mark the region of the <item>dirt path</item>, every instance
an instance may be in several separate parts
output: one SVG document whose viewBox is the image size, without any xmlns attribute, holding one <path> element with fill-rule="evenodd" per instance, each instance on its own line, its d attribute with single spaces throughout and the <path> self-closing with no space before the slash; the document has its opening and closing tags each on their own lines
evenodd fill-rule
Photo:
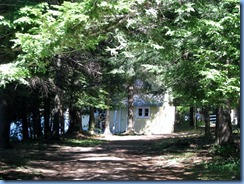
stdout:
<svg viewBox="0 0 244 184">
<path fill-rule="evenodd" d="M 9 174 L 4 178 L 12 179 L 16 179 L 15 176 L 19 176 L 23 179 L 29 179 L 40 180 L 191 180 L 200 179 L 200 175 L 199 172 L 194 172 L 202 168 L 198 165 L 201 161 L 209 159 L 202 153 L 200 154 L 194 147 L 194 145 L 187 145 L 187 149 L 181 150 L 177 153 L 177 148 L 169 149 L 164 148 L 165 152 L 153 149 L 156 145 L 175 135 L 162 135 L 158 136 L 114 136 L 103 138 L 108 141 L 101 145 L 94 147 L 75 147 L 63 146 L 51 147 L 47 150 L 38 150 L 30 151 L 22 150 L 18 153 L 19 159 L 23 159 L 23 164 L 11 171 L 11 168 L 5 169 L 3 174 L 0 169 L 0 175 Z M 185 153 L 185 157 L 181 156 Z"/>
</svg>

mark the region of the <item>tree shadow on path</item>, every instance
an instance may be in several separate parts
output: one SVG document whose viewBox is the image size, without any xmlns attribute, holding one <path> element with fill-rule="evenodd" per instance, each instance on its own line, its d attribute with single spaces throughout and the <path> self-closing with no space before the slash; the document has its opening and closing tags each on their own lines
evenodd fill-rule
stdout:
<svg viewBox="0 0 244 184">
<path fill-rule="evenodd" d="M 141 136 L 114 136 L 103 138 L 106 142 L 98 146 L 92 147 L 66 146 L 60 145 L 52 146 L 48 146 L 44 149 L 18 149 L 10 151 L 0 151 L 1 158 L 0 163 L 3 169 L 0 172 L 0 177 L 5 180 L 13 180 L 17 179 L 32 180 L 199 180 L 199 172 L 194 171 L 203 169 L 201 163 L 211 158 L 203 151 L 195 148 L 199 145 L 193 144 L 195 139 L 186 139 L 184 135 L 174 134 L 173 135 Z M 8 154 L 12 154 L 9 159 Z"/>
</svg>

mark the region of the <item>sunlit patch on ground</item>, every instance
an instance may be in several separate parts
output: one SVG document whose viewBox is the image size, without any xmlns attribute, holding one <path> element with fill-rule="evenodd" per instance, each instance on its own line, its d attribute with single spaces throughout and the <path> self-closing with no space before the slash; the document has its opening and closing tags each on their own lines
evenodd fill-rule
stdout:
<svg viewBox="0 0 244 184">
<path fill-rule="evenodd" d="M 213 158 L 209 155 L 208 147 L 203 147 L 199 148 L 196 135 L 190 134 L 172 134 L 174 135 L 140 136 L 114 136 L 99 138 L 103 139 L 104 143 L 98 142 L 92 146 L 78 146 L 80 141 L 72 141 L 72 145 L 47 145 L 39 147 L 36 145 L 33 147 L 20 147 L 9 150 L 0 151 L 0 176 L 2 179 L 21 180 L 95 180 L 206 180 L 227 179 L 222 173 L 214 173 L 214 175 L 203 166 L 202 163 L 208 163 Z M 87 145 L 91 144 L 90 140 Z"/>
</svg>

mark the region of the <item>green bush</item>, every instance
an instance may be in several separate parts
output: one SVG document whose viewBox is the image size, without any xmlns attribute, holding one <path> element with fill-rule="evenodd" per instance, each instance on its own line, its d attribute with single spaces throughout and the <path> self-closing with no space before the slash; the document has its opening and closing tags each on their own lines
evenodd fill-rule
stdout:
<svg viewBox="0 0 244 184">
<path fill-rule="evenodd" d="M 209 152 L 215 154 L 223 156 L 227 156 L 234 157 L 232 156 L 236 157 L 239 157 L 240 153 L 240 149 L 234 144 L 230 144 L 224 145 L 215 144 L 211 147 Z"/>
<path fill-rule="evenodd" d="M 205 168 L 209 170 L 210 172 L 221 173 L 226 173 L 226 175 L 225 177 L 229 179 L 240 179 L 240 149 L 234 144 L 222 145 L 214 144 L 210 149 L 209 153 L 213 154 L 213 160 L 207 163 L 205 163 Z"/>
<path fill-rule="evenodd" d="M 230 158 L 226 159 L 220 158 L 216 158 L 218 159 L 215 159 L 210 162 L 205 164 L 205 168 L 209 170 L 210 174 L 211 172 L 220 173 L 226 173 L 226 175 L 225 177 L 229 179 L 240 179 L 240 158 Z"/>
</svg>

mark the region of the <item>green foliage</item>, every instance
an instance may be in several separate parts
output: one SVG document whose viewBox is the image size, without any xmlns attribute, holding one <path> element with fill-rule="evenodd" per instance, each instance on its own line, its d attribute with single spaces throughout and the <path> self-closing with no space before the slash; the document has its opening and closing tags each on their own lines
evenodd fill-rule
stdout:
<svg viewBox="0 0 244 184">
<path fill-rule="evenodd" d="M 205 168 L 215 172 L 229 173 L 228 175 L 229 179 L 240 179 L 240 170 L 241 166 L 240 157 L 240 148 L 234 144 L 222 145 L 223 146 L 215 144 L 211 147 L 209 152 L 215 156 L 213 160 L 209 162 L 204 164 L 204 166 Z"/>
<path fill-rule="evenodd" d="M 214 159 L 213 161 L 203 164 L 205 169 L 208 169 L 210 174 L 211 173 L 213 172 L 216 173 L 226 173 L 225 178 L 229 180 L 233 180 L 240 179 L 240 175 L 241 169 L 240 171 L 241 165 L 240 158 L 229 158 L 227 159 Z M 207 175 L 207 173 L 205 177 L 209 177 Z"/>
<path fill-rule="evenodd" d="M 239 156 L 240 152 L 240 150 L 235 144 L 231 144 L 225 145 L 214 144 L 211 148 L 209 152 L 217 155 L 225 156 L 230 157 L 235 156 L 233 157 Z"/>
<path fill-rule="evenodd" d="M 50 63 L 50 59 L 59 54 L 66 54 L 74 51 L 84 49 L 86 50 L 95 49 L 99 42 L 106 39 L 109 32 L 108 30 L 118 21 L 117 14 L 121 14 L 122 15 L 129 12 L 131 2 L 126 1 L 112 2 L 108 3 L 104 1 L 100 1 L 86 0 L 87 1 L 70 2 L 66 1 L 61 5 L 48 5 L 47 3 L 19 2 L 15 6 L 11 6 L 12 1 L 8 3 L 11 8 L 11 13 L 6 13 L 0 16 L 0 32 L 4 34 L 9 35 L 8 31 L 12 33 L 6 40 L 9 44 L 8 51 L 17 51 L 17 60 L 15 55 L 15 57 L 4 63 L 18 61 L 15 67 L 22 68 L 26 72 L 21 75 L 17 75 L 13 72 L 3 76 L 1 81 L 2 84 L 8 81 L 18 80 L 18 76 L 20 76 L 20 82 L 24 78 L 28 78 L 30 73 L 35 73 L 46 72 Z M 0 46 L 6 48 L 6 44 Z M 11 35 L 15 33 L 15 38 Z M 1 39 L 6 37 L 4 35 Z"/>
<path fill-rule="evenodd" d="M 100 88 L 101 89 L 95 89 L 98 91 L 95 91 L 89 90 L 89 93 L 84 91 L 84 92 L 81 93 L 81 99 L 80 97 L 78 101 L 77 104 L 80 107 L 84 107 L 91 106 L 100 109 L 105 109 L 109 108 L 107 104 L 106 105 L 106 100 L 108 93 L 104 90 Z"/>
<path fill-rule="evenodd" d="M 28 33 L 18 33 L 15 42 L 15 47 L 20 45 L 24 53 L 24 59 L 27 61 L 35 59 L 37 63 L 42 58 L 55 56 L 71 49 L 85 49 L 94 48 L 100 41 L 105 39 L 106 37 L 105 31 L 100 29 L 104 29 L 114 21 L 114 17 L 111 17 L 112 21 L 105 17 L 113 13 L 114 9 L 118 8 L 120 4 L 115 4 L 115 2 L 111 8 L 108 3 L 94 4 L 95 2 L 87 0 L 79 3 L 65 2 L 61 5 L 54 5 L 50 8 L 45 4 L 39 5 L 35 8 L 31 6 L 22 8 L 19 12 L 22 16 L 14 22 L 15 24 L 27 26 L 25 24 L 35 23 L 32 29 L 29 29 Z M 106 7 L 104 11 L 101 10 Z"/>
<path fill-rule="evenodd" d="M 27 79 L 29 75 L 29 71 L 25 68 L 22 68 L 15 63 L 10 63 L 6 64 L 1 64 L 0 67 L 0 87 L 5 87 L 6 85 L 7 84 L 16 81 L 18 81 L 23 84 L 28 84 L 27 80 L 26 82 L 26 77 Z"/>
<path fill-rule="evenodd" d="M 17 57 L 10 61 L 18 64 L 11 64 L 12 72 L 4 71 L 0 74 L 1 78 L 1 84 L 5 86 L 8 81 L 18 80 L 26 83 L 25 79 L 37 76 L 42 76 L 46 75 L 45 78 L 54 78 L 56 57 L 57 55 L 68 58 L 74 57 L 72 53 L 77 51 L 81 54 L 89 52 L 95 52 L 101 41 L 105 41 L 113 29 L 117 27 L 117 23 L 130 11 L 130 6 L 132 2 L 126 1 L 114 1 L 109 3 L 102 1 L 87 0 L 85 1 L 70 2 L 66 1 L 60 5 L 49 5 L 46 3 L 27 3 L 13 10 L 15 17 L 10 19 L 1 16 L 1 25 L 12 27 L 14 29 L 15 38 L 10 40 L 15 44 L 10 49 L 18 51 Z M 62 81 L 62 86 L 57 86 L 66 88 L 67 96 L 71 96 L 70 100 L 74 101 L 74 105 L 80 108 L 83 106 L 93 106 L 104 109 L 108 107 L 105 103 L 107 93 L 102 84 L 96 88 L 91 89 L 90 84 L 99 83 L 93 76 L 87 76 L 84 66 L 83 70 L 79 68 L 80 74 L 77 74 L 76 69 L 66 65 L 69 72 L 64 80 L 69 83 L 68 75 L 77 79 L 71 80 L 76 84 L 66 84 Z M 85 61 L 75 61 L 79 66 L 83 66 L 90 62 L 87 58 L 81 58 Z M 3 65 L 1 69 L 5 69 L 7 65 Z M 101 50 L 97 55 L 104 53 Z"/>
<path fill-rule="evenodd" d="M 53 91 L 60 89 L 64 91 L 64 99 L 67 104 L 71 104 L 76 107 L 91 106 L 104 109 L 110 106 L 104 101 L 122 97 L 127 86 L 135 83 L 137 79 L 143 81 L 144 92 L 164 92 L 166 88 L 171 88 L 175 98 L 183 104 L 190 105 L 223 105 L 226 101 L 230 101 L 232 108 L 236 106 L 240 97 L 240 9 L 239 4 L 236 0 L 214 1 L 205 1 L 151 0 L 147 1 L 141 0 L 127 1 L 129 0 L 112 1 L 80 0 L 78 1 L 66 1 L 58 5 L 52 5 L 45 3 L 36 3 L 24 1 L 18 2 L 10 1 L 18 5 L 9 7 L 10 13 L 4 10 L 0 15 L 0 32 L 1 36 L 0 55 L 0 87 L 15 81 L 27 84 L 27 80 L 39 77 L 53 84 Z M 98 76 L 92 74 L 88 65 L 97 69 Z M 62 69 L 58 68 L 57 57 L 62 57 Z M 56 82 L 57 74 L 60 74 L 60 86 Z"/>
<path fill-rule="evenodd" d="M 215 104 L 224 104 L 226 99 L 231 99 L 232 106 L 236 106 L 237 101 L 240 96 L 240 14 L 239 1 L 221 1 L 220 3 L 212 2 L 207 3 L 199 1 L 200 2 L 186 3 L 181 7 L 177 9 L 176 8 L 177 16 L 173 25 L 179 27 L 173 31 L 170 27 L 170 36 L 174 39 L 178 40 L 177 48 L 182 52 L 178 54 L 178 59 L 170 69 L 169 75 L 167 75 L 167 80 L 170 86 L 172 87 L 176 97 L 187 100 L 187 103 L 194 104 L 198 103 L 202 105 Z"/>
<path fill-rule="evenodd" d="M 65 2 L 61 5 L 48 6 L 48 3 L 31 4 L 24 6 L 15 12 L 15 18 L 12 22 L 3 16 L 0 17 L 2 26 L 18 28 L 13 48 L 22 50 L 17 59 L 28 66 L 24 69 L 45 72 L 51 58 L 58 54 L 66 54 L 75 50 L 86 50 L 95 49 L 99 44 L 112 36 L 114 43 L 106 48 L 112 54 L 111 62 L 116 63 L 111 73 L 119 73 L 128 78 L 137 76 L 146 71 L 157 76 L 156 82 L 164 81 L 166 76 L 168 86 L 173 87 L 176 97 L 189 99 L 189 103 L 208 103 L 214 100 L 219 104 L 222 98 L 238 98 L 240 82 L 239 77 L 240 52 L 239 47 L 240 19 L 237 1 L 224 1 L 219 4 L 214 2 L 206 3 L 201 1 L 197 2 L 157 1 L 114 1 L 110 2 L 87 0 L 78 2 Z M 182 55 L 186 56 L 186 61 L 182 60 Z"/>
<path fill-rule="evenodd" d="M 12 26 L 11 22 L 3 16 L 0 15 L 0 24 L 2 29 L 3 27 L 5 28 L 8 27 L 6 28 L 11 28 Z"/>
</svg>

